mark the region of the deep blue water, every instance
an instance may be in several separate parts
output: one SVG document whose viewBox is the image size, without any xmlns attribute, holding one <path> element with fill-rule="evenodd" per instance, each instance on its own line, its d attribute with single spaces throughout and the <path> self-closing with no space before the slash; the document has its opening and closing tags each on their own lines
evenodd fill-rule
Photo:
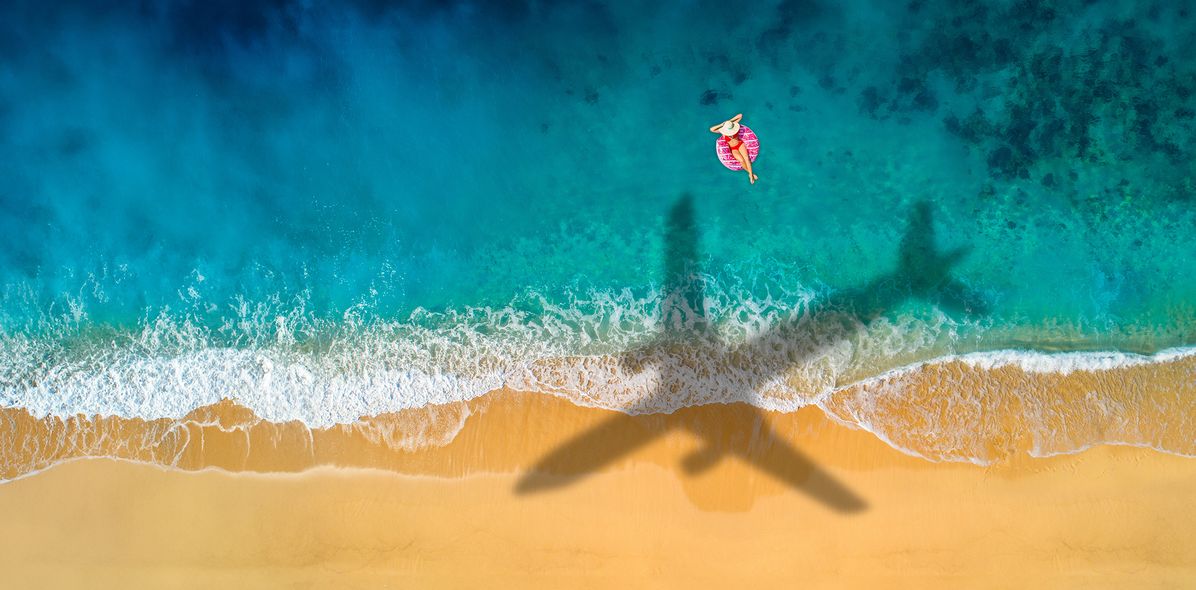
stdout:
<svg viewBox="0 0 1196 590">
<path fill-rule="evenodd" d="M 415 327 L 470 342 L 458 329 L 502 340 L 512 324 L 488 325 L 500 310 L 517 310 L 522 338 L 560 341 L 554 352 L 618 350 L 654 308 L 652 298 L 666 282 L 666 215 L 680 198 L 691 197 L 714 321 L 768 324 L 767 313 L 867 283 L 899 266 L 899 247 L 921 202 L 929 207 L 933 249 L 965 252 L 949 270 L 970 305 L 934 289 L 882 311 L 889 322 L 934 326 L 877 366 L 954 351 L 1004 348 L 1155 350 L 1196 341 L 1193 152 L 1196 147 L 1196 7 L 1188 2 L 760 1 L 745 13 L 719 2 L 608 3 L 496 2 L 180 2 L 6 3 L 0 12 L 0 326 L 11 360 L 4 376 L 12 404 L 45 375 L 93 371 L 113 348 L 157 357 L 202 348 L 322 347 L 345 324 L 388 325 L 432 366 L 440 360 Z M 757 185 L 718 164 L 708 127 L 739 112 L 761 139 Z M 402 355 L 383 364 L 402 369 Z"/>
</svg>

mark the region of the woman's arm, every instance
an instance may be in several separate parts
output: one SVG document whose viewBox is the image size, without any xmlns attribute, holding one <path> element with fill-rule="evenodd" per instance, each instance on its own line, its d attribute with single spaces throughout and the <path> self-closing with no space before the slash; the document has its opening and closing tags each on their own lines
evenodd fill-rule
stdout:
<svg viewBox="0 0 1196 590">
<path fill-rule="evenodd" d="M 721 133 L 720 129 L 724 123 L 714 125 L 709 130 L 714 133 Z M 738 122 L 742 119 L 743 115 L 742 114 L 738 114 L 727 121 L 734 122 Z"/>
</svg>

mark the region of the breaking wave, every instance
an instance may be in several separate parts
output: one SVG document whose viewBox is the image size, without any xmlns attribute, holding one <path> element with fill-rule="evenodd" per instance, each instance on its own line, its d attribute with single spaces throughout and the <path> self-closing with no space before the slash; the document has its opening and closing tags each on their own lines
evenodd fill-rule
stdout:
<svg viewBox="0 0 1196 590">
<path fill-rule="evenodd" d="M 992 325 L 957 321 L 929 306 L 861 320 L 852 310 L 819 307 L 827 292 L 809 288 L 752 288 L 707 276 L 704 308 L 695 309 L 654 289 L 578 290 L 561 299 L 530 292 L 501 308 L 477 307 L 438 311 L 418 309 L 402 320 L 382 320 L 361 305 L 329 319 L 308 312 L 304 300 L 237 301 L 217 324 L 166 309 L 132 329 L 98 326 L 79 308 L 37 327 L 0 333 L 0 405 L 34 420 L 26 424 L 10 416 L 2 444 L 11 458 L 5 479 L 74 455 L 117 455 L 168 465 L 180 463 L 196 427 L 219 423 L 195 418 L 195 412 L 230 403 L 251 413 L 245 424 L 218 424 L 220 432 L 271 424 L 307 441 L 316 432 L 346 429 L 379 447 L 409 451 L 449 444 L 477 410 L 465 402 L 501 389 L 559 396 L 579 405 L 639 413 L 671 412 L 686 406 L 741 402 L 784 413 L 815 404 L 840 423 L 870 431 L 897 449 L 932 460 L 990 463 L 1023 451 L 1038 456 L 1072 452 L 1100 443 L 1131 444 L 1196 456 L 1196 446 L 1183 433 L 1196 417 L 1196 349 L 1170 349 L 1149 356 L 1112 351 L 1052 353 L 1012 350 L 959 353 L 997 331 Z M 132 435 L 112 420 L 135 420 L 144 425 Z"/>
</svg>

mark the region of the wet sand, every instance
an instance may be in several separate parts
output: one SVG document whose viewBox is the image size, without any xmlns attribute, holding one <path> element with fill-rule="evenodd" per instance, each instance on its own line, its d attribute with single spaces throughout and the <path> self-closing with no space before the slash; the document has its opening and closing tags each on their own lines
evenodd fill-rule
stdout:
<svg viewBox="0 0 1196 590">
<path fill-rule="evenodd" d="M 384 451 L 348 437 L 336 453 L 316 441 L 302 451 L 335 454 L 340 461 L 383 468 L 321 467 L 294 474 L 233 473 L 211 468 L 190 472 L 108 459 L 77 459 L 0 486 L 0 566 L 12 587 L 320 587 L 358 588 L 511 587 L 717 587 L 750 585 L 818 587 L 1024 587 L 1067 588 L 1178 587 L 1196 577 L 1196 460 L 1139 448 L 1100 447 L 1073 455 L 1036 459 L 1020 454 L 987 468 L 964 463 L 933 463 L 897 452 L 869 433 L 840 426 L 812 407 L 794 414 L 762 414 L 743 406 L 710 406 L 615 423 L 618 437 L 648 428 L 654 439 L 610 463 L 583 456 L 571 465 L 549 465 L 575 478 L 553 481 L 558 486 L 519 491 L 525 469 L 569 440 L 617 415 L 544 396 L 510 395 L 483 399 L 450 445 L 417 450 Z M 278 449 L 297 446 L 231 429 L 226 440 L 204 439 L 206 462 L 230 469 L 285 470 L 299 461 Z M 740 435 L 771 425 L 803 460 L 796 465 L 767 468 L 780 444 Z M 705 444 L 690 429 L 709 434 L 716 448 L 732 452 L 698 473 L 685 469 L 686 460 Z M 859 509 L 845 509 L 816 492 L 822 476 L 862 499 Z M 260 441 L 259 455 L 245 451 Z"/>
<path fill-rule="evenodd" d="M 1003 465 L 1034 455 L 1059 455 L 1104 442 L 1143 446 L 1196 457 L 1196 443 L 1189 427 L 1196 419 L 1196 355 L 1181 356 L 1106 368 L 1075 370 L 1052 360 L 1052 371 L 1008 365 L 980 366 L 959 360 L 915 366 L 838 389 L 819 403 L 793 413 L 765 412 L 744 404 L 694 406 L 668 414 L 630 416 L 612 411 L 588 409 L 552 395 L 498 390 L 466 402 L 428 406 L 363 418 L 352 423 L 312 429 L 297 421 L 271 422 L 230 401 L 201 407 L 180 418 L 143 419 L 108 416 L 36 417 L 23 408 L 0 408 L 0 482 L 16 479 L 73 458 L 106 457 L 171 466 L 190 471 L 213 467 L 236 472 L 298 472 L 316 467 L 376 468 L 406 474 L 449 476 L 526 471 L 533 465 L 549 475 L 577 476 L 604 466 L 606 457 L 623 458 L 626 450 L 679 431 L 701 435 L 718 453 L 683 457 L 697 463 L 727 455 L 748 458 L 782 480 L 780 487 L 801 487 L 813 462 L 802 455 L 803 449 L 819 449 L 847 468 L 875 463 L 928 464 L 890 450 L 895 448 L 935 461 Z M 676 458 L 646 452 L 635 460 L 675 469 Z M 883 449 L 879 459 L 853 449 L 861 443 Z M 550 481 L 524 481 L 525 488 L 545 487 Z M 838 424 L 867 428 L 871 435 Z"/>
</svg>

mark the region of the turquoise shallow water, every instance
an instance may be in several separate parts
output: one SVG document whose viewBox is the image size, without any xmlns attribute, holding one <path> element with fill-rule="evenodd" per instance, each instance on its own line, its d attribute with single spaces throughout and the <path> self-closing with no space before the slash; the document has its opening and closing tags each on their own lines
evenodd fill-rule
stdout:
<svg viewBox="0 0 1196 590">
<path fill-rule="evenodd" d="M 670 2 L 647 8 L 620 3 L 351 3 L 334 8 L 298 2 L 149 2 L 135 8 L 9 3 L 0 30 L 0 334 L 3 338 L 2 403 L 54 412 L 178 413 L 206 400 L 233 397 L 273 415 L 326 423 L 386 409 L 468 397 L 502 384 L 586 394 L 594 403 L 625 403 L 637 389 L 619 377 L 544 375 L 544 359 L 615 354 L 636 347 L 664 328 L 661 290 L 670 286 L 668 214 L 687 194 L 693 205 L 694 267 L 708 297 L 697 314 L 729 341 L 747 340 L 786 319 L 811 321 L 788 341 L 799 350 L 792 400 L 900 365 L 949 353 L 1006 349 L 1155 351 L 1196 341 L 1192 154 L 1196 81 L 1196 11 L 1185 3 L 851 2 L 784 0 L 735 15 L 721 2 Z M 757 186 L 717 164 L 710 126 L 740 111 L 761 139 Z M 873 283 L 901 265 L 900 245 L 914 226 L 929 252 L 961 252 L 944 281 L 915 294 L 908 280 Z M 823 301 L 849 302 L 831 322 L 818 311 Z M 833 298 L 869 284 L 868 297 Z M 924 205 L 930 224 L 910 223 Z"/>
</svg>

